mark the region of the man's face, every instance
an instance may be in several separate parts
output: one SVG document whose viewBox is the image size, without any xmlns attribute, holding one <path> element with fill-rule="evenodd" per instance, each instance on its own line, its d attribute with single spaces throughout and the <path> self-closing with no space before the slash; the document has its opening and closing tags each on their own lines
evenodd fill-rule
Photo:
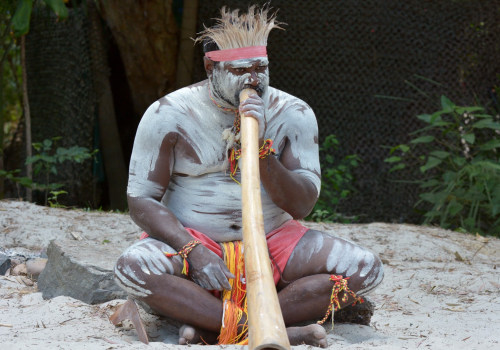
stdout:
<svg viewBox="0 0 500 350">
<path fill-rule="evenodd" d="M 261 58 L 256 58 L 222 62 L 214 66 L 212 77 L 212 84 L 215 95 L 235 107 L 239 107 L 239 95 L 242 90 L 246 88 L 250 88 L 255 90 L 260 97 L 265 93 L 269 84 L 268 60 L 265 56 Z"/>
</svg>

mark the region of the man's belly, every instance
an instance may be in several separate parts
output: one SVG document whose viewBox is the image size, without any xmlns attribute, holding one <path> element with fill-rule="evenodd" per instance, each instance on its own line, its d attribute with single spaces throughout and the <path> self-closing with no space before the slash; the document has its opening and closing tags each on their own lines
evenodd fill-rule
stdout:
<svg viewBox="0 0 500 350">
<path fill-rule="evenodd" d="M 227 173 L 211 173 L 196 177 L 186 176 L 172 176 L 169 188 L 162 201 L 168 207 L 184 226 L 198 230 L 218 242 L 238 240 L 242 240 L 241 186 L 232 180 Z M 289 214 L 276 206 L 262 187 L 261 192 L 265 233 L 270 232 L 292 218 Z"/>
</svg>

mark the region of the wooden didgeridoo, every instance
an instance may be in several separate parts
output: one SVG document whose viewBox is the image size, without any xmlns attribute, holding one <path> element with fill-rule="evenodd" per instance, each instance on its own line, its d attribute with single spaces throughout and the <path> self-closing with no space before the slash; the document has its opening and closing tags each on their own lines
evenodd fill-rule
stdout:
<svg viewBox="0 0 500 350">
<path fill-rule="evenodd" d="M 291 349 L 283 318 L 273 277 L 264 228 L 261 198 L 259 164 L 258 121 L 254 118 L 241 115 L 241 145 L 242 149 L 241 160 L 242 213 L 244 254 L 246 277 L 246 289 L 247 295 L 249 346 L 249 350 L 268 349 Z M 244 89 L 240 94 L 240 102 L 246 100 L 250 94 L 255 93 L 253 89 Z"/>
</svg>

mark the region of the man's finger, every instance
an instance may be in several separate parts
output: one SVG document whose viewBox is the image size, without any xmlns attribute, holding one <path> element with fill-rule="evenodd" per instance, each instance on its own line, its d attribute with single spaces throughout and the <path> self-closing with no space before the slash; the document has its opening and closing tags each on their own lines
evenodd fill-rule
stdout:
<svg viewBox="0 0 500 350">
<path fill-rule="evenodd" d="M 234 279 L 235 277 L 235 275 L 231 273 L 225 264 L 223 263 L 224 264 L 219 264 L 221 268 L 221 269 L 225 276 L 229 279 Z"/>
<path fill-rule="evenodd" d="M 231 290 L 231 286 L 228 280 L 224 274 L 221 274 L 217 276 L 217 279 L 221 287 L 226 290 Z"/>
</svg>

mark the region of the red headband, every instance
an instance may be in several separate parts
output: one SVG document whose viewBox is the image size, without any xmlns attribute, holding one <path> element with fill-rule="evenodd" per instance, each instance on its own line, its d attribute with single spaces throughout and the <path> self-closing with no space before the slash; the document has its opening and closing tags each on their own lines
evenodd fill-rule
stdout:
<svg viewBox="0 0 500 350">
<path fill-rule="evenodd" d="M 206 51 L 205 56 L 213 61 L 230 61 L 244 59 L 259 57 L 267 57 L 267 51 L 266 46 L 253 46 L 249 47 L 245 47 L 232 49 L 218 50 L 207 52 Z"/>
</svg>

